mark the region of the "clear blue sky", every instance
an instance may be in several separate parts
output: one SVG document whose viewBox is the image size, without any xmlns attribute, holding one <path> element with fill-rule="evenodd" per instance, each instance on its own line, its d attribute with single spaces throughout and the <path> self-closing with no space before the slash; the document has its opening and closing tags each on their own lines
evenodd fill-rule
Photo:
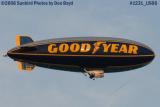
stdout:
<svg viewBox="0 0 160 107">
<path fill-rule="evenodd" d="M 82 74 L 42 68 L 36 67 L 31 74 L 25 72 L 19 73 L 15 62 L 9 58 L 0 57 L 0 106 L 3 107 L 55 107 L 83 107 L 81 106 L 103 107 L 156 107 L 160 106 L 160 56 L 159 58 L 160 52 L 160 20 L 160 4 L 157 6 L 130 6 L 128 0 L 119 1 L 115 0 L 74 0 L 74 5 L 70 7 L 64 6 L 55 6 L 51 7 L 47 6 L 0 6 L 0 33 L 1 37 L 0 42 L 0 50 L 2 54 L 11 48 L 15 46 L 15 34 L 30 35 L 35 40 L 64 37 L 83 36 L 94 36 L 117 37 L 129 39 L 144 43 L 151 47 L 155 51 L 156 57 L 152 63 L 142 68 L 126 72 L 111 74 L 105 74 L 105 78 L 96 80 L 94 81 L 87 78 Z"/>
</svg>

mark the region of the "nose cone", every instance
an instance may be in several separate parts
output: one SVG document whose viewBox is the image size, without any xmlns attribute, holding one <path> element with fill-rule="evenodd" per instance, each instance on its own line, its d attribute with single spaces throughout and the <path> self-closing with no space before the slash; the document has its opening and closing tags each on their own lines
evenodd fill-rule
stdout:
<svg viewBox="0 0 160 107">
<path fill-rule="evenodd" d="M 151 50 L 152 55 L 150 63 L 155 57 L 155 54 L 153 50 Z"/>
<path fill-rule="evenodd" d="M 150 48 L 146 48 L 147 52 L 146 55 L 149 55 L 147 56 L 146 57 L 144 60 L 148 58 L 148 63 L 152 62 L 155 57 L 155 55 L 154 51 Z"/>
</svg>

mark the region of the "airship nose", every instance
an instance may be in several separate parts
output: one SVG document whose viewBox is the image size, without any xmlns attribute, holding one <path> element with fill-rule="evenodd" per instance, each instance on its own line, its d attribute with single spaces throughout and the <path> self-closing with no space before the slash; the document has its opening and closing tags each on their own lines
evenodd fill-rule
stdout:
<svg viewBox="0 0 160 107">
<path fill-rule="evenodd" d="M 152 58 L 151 62 L 155 57 L 155 54 L 153 50 L 151 50 L 152 52 L 152 56 L 153 54 Z"/>
<path fill-rule="evenodd" d="M 149 56 L 150 54 L 149 58 L 150 57 L 149 63 L 150 62 L 152 62 L 155 57 L 155 53 L 154 52 L 152 49 L 148 49 L 150 52 Z"/>
</svg>

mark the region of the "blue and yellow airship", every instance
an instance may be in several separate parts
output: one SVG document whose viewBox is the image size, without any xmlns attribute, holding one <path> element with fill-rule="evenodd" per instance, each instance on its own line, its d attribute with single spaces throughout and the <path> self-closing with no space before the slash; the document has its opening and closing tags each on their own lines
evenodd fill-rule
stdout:
<svg viewBox="0 0 160 107">
<path fill-rule="evenodd" d="M 77 72 L 81 72 L 85 74 L 88 74 L 91 79 L 100 78 L 104 77 L 104 73 L 109 73 L 120 72 L 135 69 L 141 67 L 142 67 L 148 64 L 154 59 L 155 55 L 151 48 L 141 43 L 130 40 L 118 38 L 104 37 L 81 37 L 61 38 L 51 39 L 47 40 L 37 41 L 34 42 L 30 37 L 17 35 L 16 38 L 16 47 L 8 51 L 7 54 L 8 56 L 18 62 L 18 67 L 20 71 L 23 70 L 30 71 L 36 66 L 48 68 L 68 71 Z"/>
</svg>

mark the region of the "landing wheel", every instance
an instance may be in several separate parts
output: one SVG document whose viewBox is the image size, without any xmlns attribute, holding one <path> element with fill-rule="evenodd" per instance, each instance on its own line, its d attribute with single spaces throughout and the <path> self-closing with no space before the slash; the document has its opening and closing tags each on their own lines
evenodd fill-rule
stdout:
<svg viewBox="0 0 160 107">
<path fill-rule="evenodd" d="M 89 76 L 90 79 L 94 79 L 95 75 L 95 73 L 90 73 Z"/>
</svg>

